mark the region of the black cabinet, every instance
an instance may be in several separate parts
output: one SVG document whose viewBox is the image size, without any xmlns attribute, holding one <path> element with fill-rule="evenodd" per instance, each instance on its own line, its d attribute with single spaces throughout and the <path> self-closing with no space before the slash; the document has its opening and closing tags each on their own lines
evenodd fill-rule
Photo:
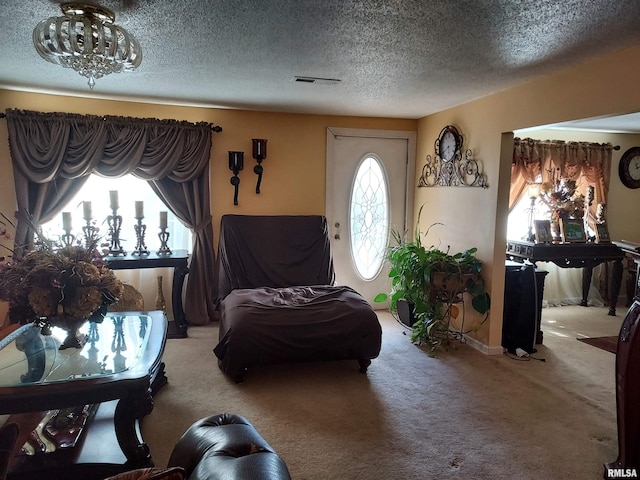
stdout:
<svg viewBox="0 0 640 480">
<path fill-rule="evenodd" d="M 516 349 L 520 348 L 528 353 L 536 352 L 535 345 L 542 343 L 543 339 L 541 328 L 541 315 L 545 276 L 549 273 L 534 266 L 515 262 L 507 261 L 505 265 L 505 283 L 502 340 L 502 346 L 511 353 L 515 353 Z"/>
</svg>

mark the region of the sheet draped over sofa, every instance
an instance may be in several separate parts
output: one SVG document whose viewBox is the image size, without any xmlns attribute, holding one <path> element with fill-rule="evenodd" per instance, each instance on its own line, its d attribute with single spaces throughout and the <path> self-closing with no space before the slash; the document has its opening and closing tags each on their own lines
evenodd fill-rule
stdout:
<svg viewBox="0 0 640 480">
<path fill-rule="evenodd" d="M 335 276 L 328 235 L 326 219 L 321 216 L 276 216 L 224 215 L 221 221 L 217 261 L 218 300 L 224 299 L 233 289 L 264 287 L 281 287 L 315 285 L 333 285 Z"/>
<path fill-rule="evenodd" d="M 356 359 L 365 371 L 370 361 L 379 354 L 381 343 L 381 328 L 375 313 L 365 299 L 349 286 L 334 286 L 335 275 L 328 234 L 327 222 L 325 216 L 258 216 L 224 215 L 221 222 L 217 263 L 216 267 L 220 314 L 219 342 L 214 349 L 221 369 L 232 378 L 240 379 L 248 367 L 259 364 L 281 362 Z"/>
</svg>

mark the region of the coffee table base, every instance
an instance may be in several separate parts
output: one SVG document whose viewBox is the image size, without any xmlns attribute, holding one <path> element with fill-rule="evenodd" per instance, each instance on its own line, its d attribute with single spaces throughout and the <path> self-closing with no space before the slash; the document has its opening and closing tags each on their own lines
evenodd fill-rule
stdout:
<svg viewBox="0 0 640 480">
<path fill-rule="evenodd" d="M 100 404 L 94 418 L 90 421 L 86 430 L 83 434 L 76 447 L 55 452 L 30 456 L 22 456 L 17 458 L 8 475 L 6 480 L 100 480 L 113 475 L 138 468 L 153 467 L 153 462 L 145 443 L 141 443 L 137 448 L 139 452 L 146 451 L 137 461 L 128 461 L 121 449 L 117 448 L 119 444 L 114 427 L 114 420 L 116 413 L 118 400 Z"/>
</svg>

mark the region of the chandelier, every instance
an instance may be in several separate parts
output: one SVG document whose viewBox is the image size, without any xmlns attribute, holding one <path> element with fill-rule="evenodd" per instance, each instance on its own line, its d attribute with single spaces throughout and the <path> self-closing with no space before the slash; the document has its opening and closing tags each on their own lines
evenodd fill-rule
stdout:
<svg viewBox="0 0 640 480">
<path fill-rule="evenodd" d="M 60 6 L 64 16 L 49 18 L 40 22 L 33 31 L 33 41 L 36 49 L 40 56 L 49 62 L 73 69 L 81 75 L 88 78 L 88 86 L 93 89 L 95 80 L 112 73 L 131 71 L 137 68 L 142 60 L 142 52 L 138 41 L 124 29 L 114 23 L 115 17 L 113 12 L 99 5 L 76 3 L 65 3 Z"/>
</svg>

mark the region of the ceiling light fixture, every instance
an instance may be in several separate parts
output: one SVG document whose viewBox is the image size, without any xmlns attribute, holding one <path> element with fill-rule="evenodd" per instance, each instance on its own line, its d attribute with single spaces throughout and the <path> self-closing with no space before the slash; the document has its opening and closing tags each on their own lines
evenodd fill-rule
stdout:
<svg viewBox="0 0 640 480">
<path fill-rule="evenodd" d="M 60 6 L 64 16 L 49 18 L 40 22 L 33 31 L 33 41 L 36 49 L 40 56 L 49 62 L 73 69 L 87 78 L 89 87 L 93 89 L 95 80 L 112 73 L 120 73 L 136 69 L 142 61 L 142 51 L 137 40 L 123 28 L 115 24 L 115 13 L 99 5 L 78 3 L 65 3 Z"/>
</svg>

